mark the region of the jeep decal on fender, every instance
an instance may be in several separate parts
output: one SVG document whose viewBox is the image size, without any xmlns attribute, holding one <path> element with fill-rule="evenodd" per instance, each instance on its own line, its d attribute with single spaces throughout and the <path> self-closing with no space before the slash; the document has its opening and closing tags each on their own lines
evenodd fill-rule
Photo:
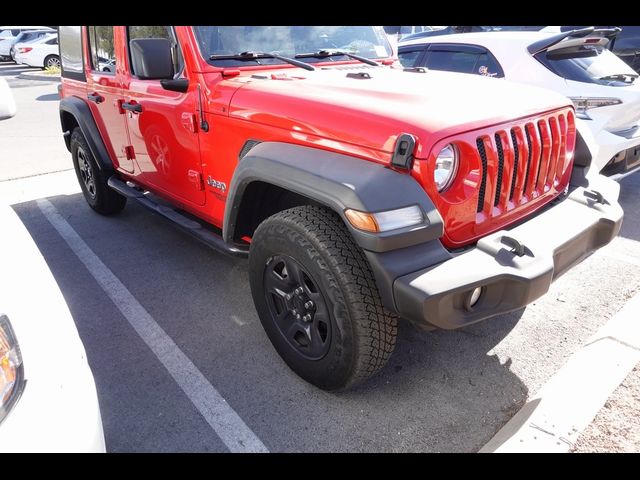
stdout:
<svg viewBox="0 0 640 480">
<path fill-rule="evenodd" d="M 227 188 L 225 182 L 221 182 L 212 178 L 211 176 L 208 176 L 207 180 L 207 184 L 212 187 L 219 190 L 224 193 L 225 193 Z"/>
</svg>

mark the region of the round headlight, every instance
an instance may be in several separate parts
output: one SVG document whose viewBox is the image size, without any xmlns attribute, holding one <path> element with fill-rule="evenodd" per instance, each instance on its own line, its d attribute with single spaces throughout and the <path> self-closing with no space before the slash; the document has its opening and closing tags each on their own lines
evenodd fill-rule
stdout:
<svg viewBox="0 0 640 480">
<path fill-rule="evenodd" d="M 442 192 L 451 186 L 456 174 L 458 166 L 458 158 L 459 156 L 457 148 L 452 144 L 448 144 L 441 150 L 436 159 L 434 173 L 434 181 L 439 192 Z"/>
</svg>

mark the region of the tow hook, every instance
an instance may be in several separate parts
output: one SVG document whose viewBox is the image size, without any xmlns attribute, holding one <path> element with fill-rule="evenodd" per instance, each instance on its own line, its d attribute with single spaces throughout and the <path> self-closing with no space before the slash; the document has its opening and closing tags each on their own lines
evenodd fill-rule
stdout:
<svg viewBox="0 0 640 480">
<path fill-rule="evenodd" d="M 515 238 L 504 235 L 501 239 L 502 243 L 508 246 L 513 248 L 512 253 L 513 253 L 520 257 L 524 256 L 526 251 L 526 247 L 521 243 L 517 240 Z"/>
<path fill-rule="evenodd" d="M 592 200 L 596 203 L 599 203 L 604 205 L 608 205 L 610 204 L 603 196 L 599 191 L 593 190 L 585 190 L 584 192 L 584 196 Z"/>
</svg>

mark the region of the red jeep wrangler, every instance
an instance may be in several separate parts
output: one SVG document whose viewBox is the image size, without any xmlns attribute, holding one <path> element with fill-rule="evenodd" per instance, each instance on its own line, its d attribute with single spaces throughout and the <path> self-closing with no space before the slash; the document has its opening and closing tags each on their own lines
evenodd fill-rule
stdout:
<svg viewBox="0 0 640 480">
<path fill-rule="evenodd" d="M 384 32 L 378 27 L 67 26 L 59 29 L 62 72 L 60 111 L 62 128 L 86 202 L 102 215 L 119 213 L 131 197 L 215 248 L 233 255 L 248 256 L 253 300 L 267 335 L 286 363 L 304 379 L 324 389 L 342 389 L 370 377 L 385 364 L 394 348 L 398 316 L 425 328 L 453 329 L 523 307 L 545 293 L 554 279 L 616 236 L 622 222 L 618 184 L 589 171 L 589 155 L 578 138 L 571 101 L 552 92 L 478 77 L 418 69 L 406 73 L 395 67 Z"/>
</svg>

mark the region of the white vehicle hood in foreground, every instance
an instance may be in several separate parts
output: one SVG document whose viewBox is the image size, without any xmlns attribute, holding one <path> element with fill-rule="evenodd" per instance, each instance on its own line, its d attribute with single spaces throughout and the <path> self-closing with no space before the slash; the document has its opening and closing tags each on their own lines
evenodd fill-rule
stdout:
<svg viewBox="0 0 640 480">
<path fill-rule="evenodd" d="M 5 205 L 0 205 L 0 224 L 2 228 L 0 255 L 0 312 L 7 315 L 15 332 L 22 354 L 26 385 L 21 397 L 0 425 L 0 452 L 105 452 L 105 445 L 101 419 L 94 380 L 86 358 L 85 351 L 66 303 L 55 280 L 37 246 L 13 209 Z"/>
</svg>

